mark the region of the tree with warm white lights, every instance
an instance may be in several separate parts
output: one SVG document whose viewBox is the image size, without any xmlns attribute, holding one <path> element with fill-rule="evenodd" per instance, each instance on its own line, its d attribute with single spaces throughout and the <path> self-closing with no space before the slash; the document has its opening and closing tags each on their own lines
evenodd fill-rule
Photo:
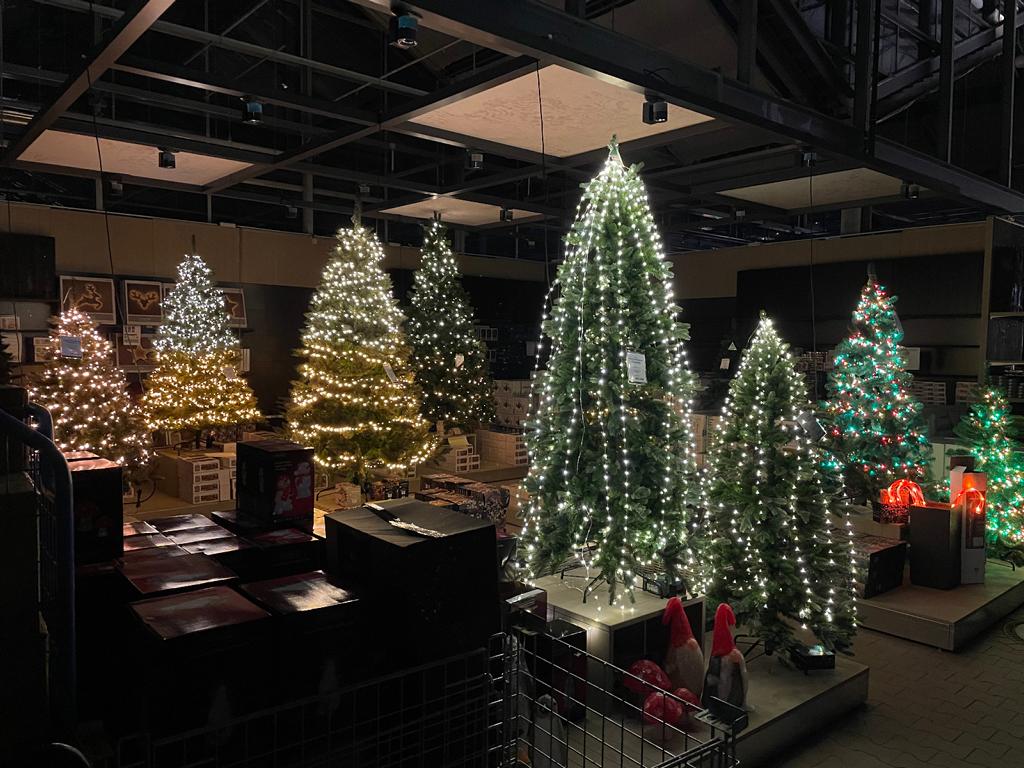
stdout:
<svg viewBox="0 0 1024 768">
<path fill-rule="evenodd" d="M 552 288 L 550 313 L 544 320 L 540 350 L 549 339 L 550 353 L 527 436 L 531 465 L 526 482 L 530 497 L 524 533 L 527 570 L 535 576 L 550 572 L 571 556 L 579 557 L 590 574 L 589 590 L 605 580 L 611 601 L 624 591 L 630 595 L 641 571 L 675 572 L 687 556 L 687 505 L 699 499 L 689 411 L 693 383 L 684 352 L 686 327 L 676 321 L 677 308 L 672 297 L 672 274 L 663 254 L 644 187 L 636 168 L 625 168 L 614 141 L 607 161 L 597 177 L 588 183 L 567 241 L 567 254 Z M 646 376 L 639 375 L 639 362 L 646 364 Z"/>
<path fill-rule="evenodd" d="M 112 343 L 99 333 L 95 323 L 83 312 L 73 308 L 63 312 L 55 321 L 49 338 L 50 356 L 40 371 L 29 378 L 30 399 L 46 408 L 53 418 L 54 440 L 62 450 L 87 450 L 124 466 L 130 478 L 139 476 L 149 460 L 149 438 L 142 413 L 129 394 L 124 373 L 115 364 Z M 61 337 L 78 341 L 74 356 L 62 356 Z"/>
<path fill-rule="evenodd" d="M 372 471 L 402 472 L 430 457 L 435 447 L 427 421 L 420 416 L 420 394 L 409 365 L 409 349 L 402 329 L 403 317 L 391 292 L 391 280 L 382 268 L 383 250 L 374 232 L 357 225 L 339 232 L 337 250 L 327 263 L 307 316 L 302 338 L 298 380 L 293 383 L 288 417 L 295 439 L 314 448 L 314 460 L 322 468 L 364 481 Z"/>
<path fill-rule="evenodd" d="M 164 300 L 165 321 L 160 327 L 155 345 L 158 351 L 158 365 L 147 381 L 147 389 L 143 401 L 152 429 L 194 429 L 198 435 L 206 428 L 252 423 L 261 419 L 254 396 L 247 382 L 238 373 L 240 354 L 238 342 L 229 327 L 222 291 L 213 284 L 211 270 L 198 255 L 187 255 L 178 267 L 176 286 Z"/>
<path fill-rule="evenodd" d="M 409 318 L 406 328 L 411 348 L 416 381 L 422 391 L 422 413 L 430 422 L 443 422 L 444 426 L 470 429 L 493 418 L 493 399 L 487 365 L 486 348 L 474 333 L 472 308 L 461 284 L 455 258 L 448 244 L 446 230 L 440 222 L 434 221 L 426 228 L 420 266 L 415 275 Z"/>
<path fill-rule="evenodd" d="M 709 600 L 730 603 L 740 624 L 776 651 L 799 644 L 792 634 L 794 623 L 810 629 L 828 648 L 847 648 L 855 631 L 854 566 L 852 544 L 830 535 L 830 513 L 836 500 L 829 494 L 822 450 L 802 427 L 813 417 L 804 379 L 795 371 L 793 359 L 769 319 L 763 317 L 731 383 L 720 427 L 713 440 L 709 458 L 709 503 L 701 562 L 706 574 Z"/>
<path fill-rule="evenodd" d="M 987 473 L 986 505 L 987 511 L 987 528 L 989 543 L 998 548 L 1024 546 L 1024 460 L 1020 452 L 1023 448 L 1017 441 L 1011 406 L 1002 390 L 994 386 L 981 389 L 979 402 L 972 404 L 955 429 L 955 434 L 964 441 L 967 449 L 976 460 L 975 470 Z"/>
<path fill-rule="evenodd" d="M 851 334 L 835 349 L 835 363 L 827 384 L 829 399 L 826 404 L 829 444 L 846 469 L 846 480 L 852 491 L 874 502 L 879 499 L 879 491 L 898 479 L 907 478 L 919 482 L 924 481 L 931 458 L 931 450 L 920 405 L 910 392 L 912 376 L 906 369 L 906 357 L 899 344 L 904 335 L 894 308 L 896 297 L 890 296 L 872 274 L 862 292 L 859 304 L 854 313 Z"/>
</svg>

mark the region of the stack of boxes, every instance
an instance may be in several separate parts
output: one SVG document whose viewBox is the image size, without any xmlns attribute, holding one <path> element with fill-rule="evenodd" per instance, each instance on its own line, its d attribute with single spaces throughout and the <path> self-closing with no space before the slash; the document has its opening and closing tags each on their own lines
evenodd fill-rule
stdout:
<svg viewBox="0 0 1024 768">
<path fill-rule="evenodd" d="M 706 455 L 710 449 L 712 436 L 717 429 L 722 419 L 721 415 L 695 412 L 691 414 L 691 423 L 695 440 L 695 455 L 697 466 L 702 468 L 706 461 Z"/>
<path fill-rule="evenodd" d="M 493 380 L 493 386 L 495 413 L 495 423 L 500 426 L 522 428 L 527 420 L 531 409 L 531 393 L 533 381 L 527 379 L 517 379 L 513 380 Z"/>
<path fill-rule="evenodd" d="M 480 457 L 483 461 L 512 466 L 526 465 L 528 461 L 528 455 L 524 435 L 521 430 L 506 428 L 480 429 L 476 434 L 476 444 Z"/>
<path fill-rule="evenodd" d="M 190 504 L 197 504 L 221 501 L 220 471 L 221 465 L 217 458 L 200 457 L 178 457 L 178 489 L 177 496 Z"/>
<path fill-rule="evenodd" d="M 455 436 L 448 438 L 448 449 L 441 455 L 437 461 L 438 466 L 450 472 L 463 472 L 476 470 L 480 468 L 480 455 L 476 452 L 475 443 L 475 434 Z"/>
<path fill-rule="evenodd" d="M 947 389 L 945 381 L 928 381 L 915 379 L 911 386 L 911 392 L 918 401 L 925 405 L 945 405 L 947 402 Z"/>
</svg>

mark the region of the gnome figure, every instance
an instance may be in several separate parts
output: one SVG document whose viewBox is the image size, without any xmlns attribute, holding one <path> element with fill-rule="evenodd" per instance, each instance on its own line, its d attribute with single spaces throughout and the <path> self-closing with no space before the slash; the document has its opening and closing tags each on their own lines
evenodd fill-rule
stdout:
<svg viewBox="0 0 1024 768">
<path fill-rule="evenodd" d="M 694 636 L 689 621 L 679 597 L 672 597 L 664 610 L 662 622 L 670 627 L 669 645 L 664 662 L 664 669 L 670 679 L 673 688 L 686 688 L 700 698 L 703 685 L 705 665 L 700 645 Z"/>
<path fill-rule="evenodd" d="M 735 625 L 734 612 L 728 604 L 723 603 L 718 606 L 714 620 L 713 643 L 703 690 L 703 701 L 706 707 L 711 697 L 715 697 L 740 708 L 745 708 L 748 682 L 745 660 L 741 652 L 737 649 L 730 627 Z"/>
</svg>

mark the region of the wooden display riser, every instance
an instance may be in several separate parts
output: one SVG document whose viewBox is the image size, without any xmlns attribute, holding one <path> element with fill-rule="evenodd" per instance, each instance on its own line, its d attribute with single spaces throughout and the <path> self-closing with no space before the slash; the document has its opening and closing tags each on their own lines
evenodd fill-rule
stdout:
<svg viewBox="0 0 1024 768">
<path fill-rule="evenodd" d="M 945 650 L 958 651 L 969 641 L 1024 604 L 1024 569 L 1013 570 L 1005 564 L 988 561 L 985 584 L 963 585 L 949 590 L 931 589 L 906 583 L 900 588 L 858 602 L 858 623 L 863 627 Z"/>
</svg>

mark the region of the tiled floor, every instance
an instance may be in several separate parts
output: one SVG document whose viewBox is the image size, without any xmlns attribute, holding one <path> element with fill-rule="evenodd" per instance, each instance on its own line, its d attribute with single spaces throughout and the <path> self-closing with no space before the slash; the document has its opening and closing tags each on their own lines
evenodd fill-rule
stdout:
<svg viewBox="0 0 1024 768">
<path fill-rule="evenodd" d="M 855 659 L 870 666 L 870 689 L 867 705 L 834 726 L 824 729 L 821 737 L 772 764 L 781 768 L 944 768 L 979 766 L 1018 768 L 1024 767 L 1024 641 L 1011 639 L 1006 627 L 1024 620 L 1024 607 L 986 632 L 960 653 L 954 654 L 864 630 L 859 635 L 854 646 Z"/>
</svg>

